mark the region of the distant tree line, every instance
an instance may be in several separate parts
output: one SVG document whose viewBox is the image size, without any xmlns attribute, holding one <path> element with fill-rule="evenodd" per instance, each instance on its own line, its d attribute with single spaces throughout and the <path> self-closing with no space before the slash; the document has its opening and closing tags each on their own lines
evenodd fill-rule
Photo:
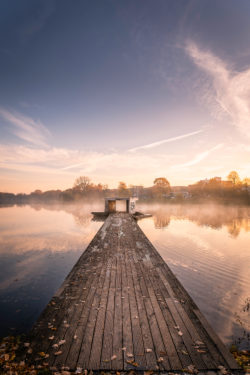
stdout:
<svg viewBox="0 0 250 375">
<path fill-rule="evenodd" d="M 241 179 L 236 171 L 233 171 L 228 174 L 226 182 L 219 177 L 201 180 L 194 184 L 187 186 L 171 186 L 168 180 L 164 177 L 159 177 L 154 180 L 152 187 L 144 187 L 141 185 L 127 185 L 124 181 L 120 181 L 116 189 L 111 189 L 105 184 L 100 183 L 95 184 L 86 176 L 81 176 L 76 179 L 72 188 L 64 190 L 51 190 L 43 192 L 40 190 L 36 190 L 30 194 L 22 194 L 0 193 L 0 205 L 6 205 L 34 203 L 63 202 L 88 201 L 102 199 L 105 197 L 136 197 L 142 202 L 176 203 L 213 201 L 225 203 L 237 203 L 250 204 L 250 178 Z"/>
<path fill-rule="evenodd" d="M 242 181 L 236 171 L 231 171 L 228 175 L 225 181 L 218 177 L 202 180 L 192 185 L 189 185 L 188 188 L 190 194 L 193 201 L 198 201 L 211 200 L 226 203 L 239 203 L 250 204 L 250 178 L 244 178 Z"/>
</svg>

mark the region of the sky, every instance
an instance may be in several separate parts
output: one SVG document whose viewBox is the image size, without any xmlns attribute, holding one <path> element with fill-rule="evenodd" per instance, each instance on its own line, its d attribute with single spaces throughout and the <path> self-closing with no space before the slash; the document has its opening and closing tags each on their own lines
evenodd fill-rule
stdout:
<svg viewBox="0 0 250 375">
<path fill-rule="evenodd" d="M 72 187 L 76 178 L 82 175 L 87 176 L 94 182 L 108 184 L 110 188 L 116 187 L 121 180 L 128 184 L 152 186 L 155 177 L 166 177 L 172 185 L 188 185 L 202 179 L 218 176 L 225 178 L 231 170 L 236 170 L 242 179 L 250 175 L 250 0 L 125 0 L 1 0 L 0 5 L 0 192 L 28 193 L 35 190 L 66 189 Z"/>
</svg>

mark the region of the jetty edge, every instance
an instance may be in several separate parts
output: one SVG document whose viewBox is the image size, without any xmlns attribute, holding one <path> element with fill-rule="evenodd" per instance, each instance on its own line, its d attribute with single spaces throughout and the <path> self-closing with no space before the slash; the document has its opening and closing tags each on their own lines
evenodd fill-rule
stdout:
<svg viewBox="0 0 250 375">
<path fill-rule="evenodd" d="M 192 299 L 140 228 L 132 215 L 127 212 L 117 212 L 108 215 L 105 221 L 45 309 L 30 332 L 30 348 L 29 361 L 36 364 L 46 365 L 53 371 L 66 370 L 75 373 L 85 373 L 89 371 L 96 373 L 106 372 L 123 373 L 141 372 L 158 373 L 188 373 L 206 375 L 233 373 L 238 375 L 242 372 L 231 354 L 216 334 Z"/>
</svg>

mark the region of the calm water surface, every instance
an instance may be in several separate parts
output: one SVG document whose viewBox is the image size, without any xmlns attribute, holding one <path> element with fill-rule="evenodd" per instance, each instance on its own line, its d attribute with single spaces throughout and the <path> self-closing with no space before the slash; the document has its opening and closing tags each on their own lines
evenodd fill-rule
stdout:
<svg viewBox="0 0 250 375">
<path fill-rule="evenodd" d="M 235 342 L 242 348 L 249 349 L 250 314 L 250 209 L 246 207 L 227 207 L 211 205 L 195 206 L 138 206 L 141 211 L 154 214 L 152 218 L 142 220 L 138 223 L 184 286 L 224 342 L 229 345 Z M 103 209 L 98 205 L 56 205 L 45 207 L 16 207 L 0 208 L 0 335 L 25 332 L 30 328 L 97 231 L 102 223 L 92 221 L 91 211 Z"/>
</svg>

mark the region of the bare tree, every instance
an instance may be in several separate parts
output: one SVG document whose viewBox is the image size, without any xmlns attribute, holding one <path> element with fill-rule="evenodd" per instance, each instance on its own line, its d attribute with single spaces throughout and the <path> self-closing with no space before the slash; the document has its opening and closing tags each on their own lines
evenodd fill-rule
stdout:
<svg viewBox="0 0 250 375">
<path fill-rule="evenodd" d="M 83 192 L 87 192 L 90 188 L 92 184 L 90 178 L 86 176 L 81 176 L 77 178 L 74 183 L 74 189 Z"/>
</svg>

